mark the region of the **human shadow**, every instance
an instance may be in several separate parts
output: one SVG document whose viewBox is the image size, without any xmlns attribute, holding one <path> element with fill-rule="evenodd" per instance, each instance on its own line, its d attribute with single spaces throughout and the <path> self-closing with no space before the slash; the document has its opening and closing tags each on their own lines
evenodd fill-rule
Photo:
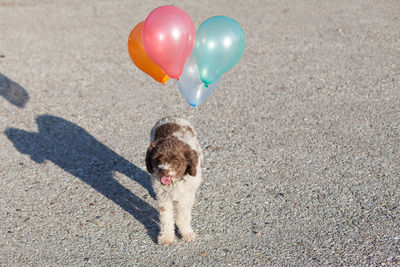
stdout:
<svg viewBox="0 0 400 267">
<path fill-rule="evenodd" d="M 5 132 L 9 140 L 13 142 L 15 147 L 19 152 L 29 155 L 31 159 L 38 163 L 42 163 L 46 160 L 49 160 L 71 174 L 80 179 L 105 196 L 114 202 L 146 227 L 148 233 L 154 242 L 159 230 L 158 223 L 158 211 L 120 184 L 117 180 L 113 178 L 113 172 L 119 172 L 124 174 L 134 180 L 146 189 L 154 198 L 154 192 L 152 188 L 149 175 L 144 171 L 131 163 L 98 141 L 82 128 L 73 123 L 58 117 L 47 115 L 41 115 L 36 119 L 38 126 L 39 132 L 28 132 L 23 130 L 12 128 L 7 129 Z"/>
<path fill-rule="evenodd" d="M 23 87 L 16 83 L 12 81 L 0 73 L 0 95 L 2 96 L 11 103 L 16 106 L 20 108 L 23 108 L 29 99 L 29 96 L 27 92 Z"/>
</svg>

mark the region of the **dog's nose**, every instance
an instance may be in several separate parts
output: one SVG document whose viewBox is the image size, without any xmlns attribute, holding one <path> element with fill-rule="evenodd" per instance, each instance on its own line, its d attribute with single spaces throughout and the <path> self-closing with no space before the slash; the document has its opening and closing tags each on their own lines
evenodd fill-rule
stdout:
<svg viewBox="0 0 400 267">
<path fill-rule="evenodd" d="M 161 169 L 160 167 L 159 172 L 162 176 L 168 176 L 169 172 L 170 171 L 162 168 Z"/>
</svg>

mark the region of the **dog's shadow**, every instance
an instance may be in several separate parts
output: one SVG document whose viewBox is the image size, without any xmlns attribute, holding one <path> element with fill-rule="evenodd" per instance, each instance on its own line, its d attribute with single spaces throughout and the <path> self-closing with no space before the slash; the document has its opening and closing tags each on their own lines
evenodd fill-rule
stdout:
<svg viewBox="0 0 400 267">
<path fill-rule="evenodd" d="M 80 179 L 111 200 L 145 226 L 151 238 L 154 242 L 159 229 L 158 224 L 158 211 L 127 189 L 113 178 L 113 172 L 119 172 L 124 174 L 134 180 L 146 189 L 154 199 L 154 193 L 151 184 L 149 175 L 141 169 L 131 163 L 98 141 L 82 128 L 73 123 L 58 117 L 47 115 L 41 115 L 36 120 L 38 125 L 39 133 L 32 133 L 18 129 L 10 128 L 5 131 L 7 137 L 11 140 L 18 151 L 24 154 L 30 155 L 31 159 L 38 163 L 49 160 L 71 174 Z"/>
<path fill-rule="evenodd" d="M 16 83 L 12 81 L 0 73 L 0 95 L 2 96 L 14 105 L 20 108 L 23 108 L 29 99 L 29 96 L 27 92 L 23 87 Z"/>
</svg>

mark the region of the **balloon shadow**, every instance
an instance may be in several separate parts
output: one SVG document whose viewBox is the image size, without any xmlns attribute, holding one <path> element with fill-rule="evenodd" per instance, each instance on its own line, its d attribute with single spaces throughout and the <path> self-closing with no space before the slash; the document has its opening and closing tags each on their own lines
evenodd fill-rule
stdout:
<svg viewBox="0 0 400 267">
<path fill-rule="evenodd" d="M 155 195 L 151 183 L 149 175 L 144 171 L 131 163 L 98 141 L 82 128 L 73 123 L 58 117 L 47 115 L 41 115 L 36 120 L 39 128 L 39 132 L 28 132 L 23 130 L 12 128 L 7 129 L 5 132 L 9 140 L 13 141 L 15 147 L 19 152 L 29 155 L 31 159 L 38 163 L 42 163 L 46 160 L 49 160 L 63 169 L 86 183 L 103 195 L 113 201 L 124 210 L 129 213 L 137 220 L 145 226 L 149 235 L 154 242 L 159 230 L 158 222 L 159 218 L 158 211 L 127 189 L 113 178 L 113 172 L 119 172 L 124 174 L 134 180 L 146 189 L 154 199 Z"/>
<path fill-rule="evenodd" d="M 29 96 L 26 90 L 18 84 L 12 81 L 0 73 L 0 95 L 2 96 L 11 103 L 16 106 L 20 108 L 23 108 L 29 99 Z"/>
</svg>

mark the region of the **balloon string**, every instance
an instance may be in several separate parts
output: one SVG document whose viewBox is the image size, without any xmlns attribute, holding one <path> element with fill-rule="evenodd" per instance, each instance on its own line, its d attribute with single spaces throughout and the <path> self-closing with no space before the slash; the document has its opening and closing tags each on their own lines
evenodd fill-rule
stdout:
<svg viewBox="0 0 400 267">
<path fill-rule="evenodd" d="M 180 102 L 181 114 L 182 118 L 184 115 L 184 103 L 182 99 L 182 97 Z"/>
<path fill-rule="evenodd" d="M 195 114 L 198 108 L 197 106 L 196 106 L 192 108 L 190 116 L 190 121 L 192 121 Z"/>
<path fill-rule="evenodd" d="M 181 96 L 180 100 L 181 98 L 180 105 L 181 113 L 181 117 L 184 118 L 185 116 L 185 107 L 186 103 Z M 178 79 L 177 82 L 176 84 L 178 84 Z"/>
<path fill-rule="evenodd" d="M 216 97 L 212 97 L 214 98 L 215 106 L 216 114 L 221 114 L 219 111 L 219 109 L 217 99 Z"/>
</svg>

